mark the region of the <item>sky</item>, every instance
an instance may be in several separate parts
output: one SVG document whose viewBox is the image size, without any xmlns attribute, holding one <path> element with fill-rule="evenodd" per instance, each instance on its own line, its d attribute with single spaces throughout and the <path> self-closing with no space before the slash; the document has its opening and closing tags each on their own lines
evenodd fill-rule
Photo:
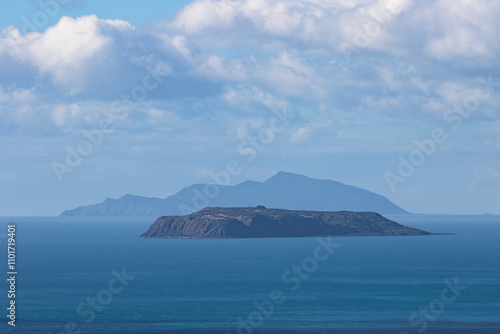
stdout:
<svg viewBox="0 0 500 334">
<path fill-rule="evenodd" d="M 500 2 L 493 0 L 275 0 L 111 1 L 83 0 L 0 1 L 0 216 L 28 216 L 57 215 L 64 210 L 130 194 L 164 198 L 191 184 L 213 182 L 219 177 L 233 185 L 248 180 L 264 181 L 282 170 L 317 178 L 334 180 L 379 193 L 408 211 L 416 213 L 500 214 Z"/>
</svg>

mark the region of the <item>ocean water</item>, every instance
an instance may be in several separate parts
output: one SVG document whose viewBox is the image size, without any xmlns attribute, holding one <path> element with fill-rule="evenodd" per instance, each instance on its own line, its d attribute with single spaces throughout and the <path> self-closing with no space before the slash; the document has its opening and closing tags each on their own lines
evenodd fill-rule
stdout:
<svg viewBox="0 0 500 334">
<path fill-rule="evenodd" d="M 175 239 L 142 239 L 137 237 L 149 227 L 155 218 L 71 218 L 65 217 L 17 218 L 0 218 L 0 260 L 3 276 L 7 279 L 7 224 L 16 223 L 17 280 L 16 285 L 16 327 L 7 325 L 8 287 L 6 279 L 2 279 L 0 286 L 0 301 L 4 313 L 0 327 L 2 333 L 319 333 L 500 333 L 500 216 L 444 216 L 415 215 L 389 217 L 400 223 L 434 232 L 457 234 L 419 237 L 349 237 L 333 238 L 334 247 L 323 247 L 332 240 L 309 238 L 203 240 Z"/>
</svg>

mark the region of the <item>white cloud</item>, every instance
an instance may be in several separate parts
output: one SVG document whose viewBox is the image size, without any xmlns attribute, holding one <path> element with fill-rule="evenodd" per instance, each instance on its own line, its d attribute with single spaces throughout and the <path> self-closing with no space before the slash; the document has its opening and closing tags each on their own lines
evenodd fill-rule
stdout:
<svg viewBox="0 0 500 334">
<path fill-rule="evenodd" d="M 314 49 L 331 50 L 341 51 L 343 44 L 355 44 L 360 33 L 369 35 L 369 44 L 376 48 L 375 42 L 379 37 L 383 37 L 378 26 L 373 32 L 374 26 L 387 25 L 395 19 L 412 5 L 412 0 L 345 1 L 337 0 L 329 1 L 307 0 L 274 1 L 256 0 L 241 0 L 237 1 L 221 0 L 198 0 L 185 7 L 168 26 L 182 31 L 193 36 L 202 35 L 205 39 L 198 41 L 204 45 L 219 46 L 228 45 L 228 37 L 233 44 L 258 46 L 276 49 L 285 45 L 294 48 L 304 46 Z M 212 39 L 212 33 L 218 37 Z M 222 33 L 226 38 L 219 38 Z"/>
<path fill-rule="evenodd" d="M 498 60 L 500 42 L 497 37 L 500 26 L 500 2 L 493 0 L 449 0 L 427 1 L 400 0 L 330 1 L 304 0 L 275 1 L 253 0 L 198 0 L 187 6 L 177 14 L 173 22 L 166 23 L 169 29 L 176 29 L 194 38 L 199 46 L 228 48 L 239 46 L 257 48 L 264 50 L 279 50 L 285 48 L 292 50 L 307 48 L 312 52 L 316 51 L 341 53 L 347 49 L 377 50 L 390 53 L 416 54 L 444 61 L 462 58 L 482 58 L 491 65 L 493 60 Z"/>
<path fill-rule="evenodd" d="M 195 73 L 200 74 L 212 79 L 226 81 L 230 81 L 245 82 L 248 78 L 247 69 L 241 60 L 224 58 L 214 54 L 204 57 L 200 57 L 198 61 L 195 64 Z"/>
<path fill-rule="evenodd" d="M 76 18 L 64 17 L 54 26 L 41 33 L 33 32 L 23 36 L 16 28 L 10 27 L 3 31 L 0 41 L 0 52 L 8 53 L 15 61 L 24 61 L 36 67 L 40 73 L 49 75 L 57 84 L 66 86 L 73 94 L 81 89 L 79 82 L 85 77 L 91 63 L 97 62 L 104 66 L 102 62 L 109 54 L 109 48 L 113 42 L 113 36 L 117 33 L 127 33 L 133 29 L 127 22 L 119 20 L 102 20 L 93 15 Z"/>
<path fill-rule="evenodd" d="M 53 122 L 57 126 L 62 128 L 73 127 L 77 128 L 82 127 L 95 126 L 99 124 L 100 120 L 109 117 L 113 117 L 106 105 L 98 102 L 89 103 L 77 102 L 78 103 L 61 104 L 57 104 L 48 108 L 53 110 L 51 114 Z"/>
<path fill-rule="evenodd" d="M 291 134 L 291 142 L 293 143 L 300 142 L 306 139 L 309 135 L 311 131 L 312 130 L 308 127 L 301 127 Z"/>
<path fill-rule="evenodd" d="M 500 22 L 498 18 L 500 14 L 500 5 L 499 1 L 485 0 L 472 1 L 468 0 L 440 0 L 430 6 L 427 10 L 423 8 L 426 14 L 422 24 L 426 24 L 429 30 L 429 38 L 426 42 L 425 49 L 428 54 L 442 61 L 446 61 L 461 57 L 479 57 L 488 59 L 497 58 L 500 45 L 498 38 L 498 30 L 500 27 Z"/>
<path fill-rule="evenodd" d="M 273 109 L 284 110 L 295 104 L 306 110 L 309 125 L 329 118 L 327 108 L 336 109 L 336 120 L 348 120 L 349 124 L 376 120 L 390 122 L 403 115 L 410 121 L 429 111 L 439 116 L 445 108 L 456 101 L 460 89 L 473 90 L 470 74 L 455 72 L 453 68 L 441 67 L 435 72 L 436 60 L 451 62 L 464 57 L 475 57 L 481 60 L 498 57 L 497 19 L 500 5 L 487 0 L 467 1 L 358 0 L 354 1 L 283 0 L 198 0 L 183 8 L 173 20 L 146 30 L 136 29 L 125 21 L 100 19 L 94 15 L 77 18 L 64 17 L 54 26 L 41 33 L 30 33 L 24 36 L 15 28 L 6 28 L 0 35 L 0 72 L 21 63 L 26 77 L 0 76 L 0 101 L 10 110 L 18 109 L 17 116 L 4 116 L 19 122 L 28 122 L 27 114 L 34 113 L 33 119 L 41 119 L 58 128 L 85 126 L 108 114 L 110 102 L 130 93 L 131 88 L 140 83 L 148 68 L 162 68 L 163 84 L 145 105 L 138 106 L 143 116 L 132 114 L 128 121 L 138 126 L 165 126 L 166 119 L 175 119 L 174 115 L 191 118 L 203 117 L 203 113 L 225 115 L 224 124 L 240 124 L 250 117 L 258 118 Z M 342 67 L 338 60 L 343 58 L 341 43 L 353 43 L 360 30 L 370 38 L 353 58 L 353 62 Z M 499 100 L 496 96 L 483 105 L 482 113 L 494 117 L 493 108 Z M 171 106 L 147 105 L 155 100 L 176 100 Z M 201 93 L 194 108 L 182 99 Z M 306 130 L 294 134 L 294 140 L 301 141 L 309 135 Z M 168 116 L 153 113 L 173 106 L 172 114 Z M 246 127 L 240 127 L 237 136 L 243 136 Z"/>
<path fill-rule="evenodd" d="M 273 110 L 287 111 L 290 107 L 289 102 L 285 99 L 274 96 L 271 94 L 266 92 L 255 86 L 247 87 L 240 85 L 240 86 L 227 90 L 222 97 L 223 100 L 234 107 L 253 113 L 257 112 L 259 113 L 263 112 L 268 113 Z"/>
</svg>

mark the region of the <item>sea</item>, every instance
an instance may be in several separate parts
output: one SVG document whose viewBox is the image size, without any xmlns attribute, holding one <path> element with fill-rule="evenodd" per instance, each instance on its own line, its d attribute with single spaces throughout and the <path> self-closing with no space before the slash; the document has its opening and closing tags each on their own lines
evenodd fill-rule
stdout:
<svg viewBox="0 0 500 334">
<path fill-rule="evenodd" d="M 500 333 L 500 216 L 399 215 L 387 217 L 399 223 L 436 233 L 454 233 L 429 236 L 241 239 L 145 239 L 138 237 L 154 222 L 154 217 L 127 218 L 79 217 L 0 217 L 0 302 L 2 313 L 0 333 L 83 333 L 346 333 L 351 334 L 372 333 Z M 8 268 L 8 225 L 15 225 L 15 245 L 9 251 L 15 259 L 14 267 Z M 12 315 L 11 301 L 15 301 L 15 309 Z"/>
</svg>

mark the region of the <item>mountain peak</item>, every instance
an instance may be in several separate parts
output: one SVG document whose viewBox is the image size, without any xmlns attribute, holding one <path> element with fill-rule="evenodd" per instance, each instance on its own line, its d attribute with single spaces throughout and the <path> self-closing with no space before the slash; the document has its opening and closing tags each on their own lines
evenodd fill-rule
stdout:
<svg viewBox="0 0 500 334">
<path fill-rule="evenodd" d="M 290 172 L 284 171 L 280 171 L 274 176 L 297 176 L 304 177 L 306 176 L 302 175 Z"/>
<path fill-rule="evenodd" d="M 118 199 L 121 201 L 132 201 L 139 200 L 145 197 L 139 196 L 138 196 L 130 194 L 127 194 Z"/>
<path fill-rule="evenodd" d="M 302 175 L 289 172 L 281 171 L 280 171 L 264 182 L 267 182 L 273 180 L 289 180 L 306 179 L 310 179 L 309 177 Z"/>
</svg>

